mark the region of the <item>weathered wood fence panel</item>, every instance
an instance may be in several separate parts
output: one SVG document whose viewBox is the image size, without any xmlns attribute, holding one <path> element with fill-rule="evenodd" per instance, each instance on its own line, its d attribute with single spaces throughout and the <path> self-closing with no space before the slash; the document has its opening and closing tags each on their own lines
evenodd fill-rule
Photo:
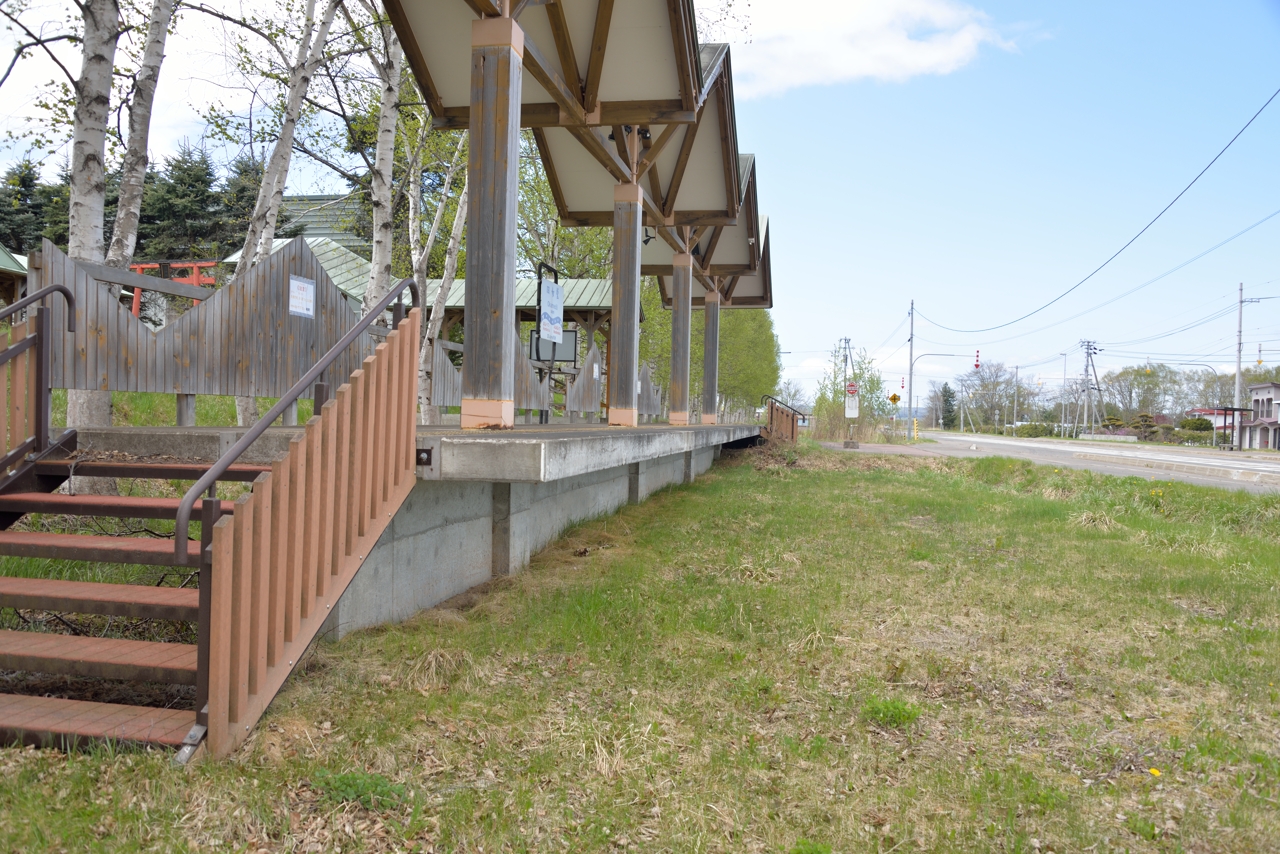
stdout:
<svg viewBox="0 0 1280 854">
<path fill-rule="evenodd" d="M 76 299 L 76 332 L 67 333 L 62 301 L 51 301 L 52 386 L 61 388 L 272 397 L 280 397 L 358 321 L 340 290 L 334 285 L 302 238 L 296 238 L 249 270 L 244 279 L 223 288 L 156 333 L 111 296 L 110 290 L 45 239 L 43 243 L 38 287 L 61 283 L 72 290 Z M 376 337 L 366 332 L 321 377 L 331 385 L 349 376 L 376 347 Z M 290 276 L 314 281 L 313 318 L 290 314 Z"/>
<path fill-rule="evenodd" d="M 28 342 L 28 337 L 35 337 L 35 310 L 29 310 L 29 319 L 13 325 L 9 331 L 6 352 L 13 347 L 26 344 L 28 348 L 14 355 L 0 371 L 0 383 L 5 394 L 8 415 L 6 421 L 0 424 L 0 434 L 6 438 L 0 457 L 6 457 L 36 435 L 35 416 L 37 401 L 36 358 L 34 346 Z M 24 455 L 19 454 L 0 474 L 6 474 L 24 462 Z"/>
<path fill-rule="evenodd" d="M 651 371 L 649 364 L 644 364 L 641 369 L 637 405 L 638 414 L 651 418 L 662 415 L 659 388 L 652 382 Z"/>
<path fill-rule="evenodd" d="M 539 380 L 538 371 L 525 355 L 517 347 L 515 363 L 515 398 L 514 405 L 515 409 L 538 410 L 551 410 L 550 376 L 544 376 Z"/>
<path fill-rule="evenodd" d="M 242 743 L 303 653 L 415 483 L 416 368 L 420 310 L 414 309 L 308 423 L 303 436 L 293 439 L 288 454 L 254 482 L 253 490 L 238 499 L 234 515 L 221 518 L 214 527 L 210 625 L 209 750 L 214 757 L 224 757 Z"/>
<path fill-rule="evenodd" d="M 565 412 L 599 412 L 603 388 L 601 357 L 598 349 L 593 343 L 584 360 L 580 372 L 568 385 L 565 397 Z"/>
<path fill-rule="evenodd" d="M 431 404 L 437 406 L 448 406 L 461 407 L 461 370 L 453 364 L 448 355 L 450 351 L 462 352 L 462 345 L 437 339 L 433 346 L 432 369 Z"/>
</svg>

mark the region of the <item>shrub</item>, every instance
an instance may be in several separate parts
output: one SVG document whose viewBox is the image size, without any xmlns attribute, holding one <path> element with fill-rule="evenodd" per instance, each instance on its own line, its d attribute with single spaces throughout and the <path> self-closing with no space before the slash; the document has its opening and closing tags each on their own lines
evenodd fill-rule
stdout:
<svg viewBox="0 0 1280 854">
<path fill-rule="evenodd" d="M 900 728 L 908 726 L 920 716 L 922 709 L 915 704 L 900 698 L 881 698 L 873 694 L 867 699 L 862 709 L 862 715 L 866 720 L 888 728 Z"/>
<path fill-rule="evenodd" d="M 1179 428 L 1184 431 L 1207 432 L 1212 431 L 1213 425 L 1209 419 L 1202 417 L 1183 418 L 1179 424 Z"/>
<path fill-rule="evenodd" d="M 1016 436 L 1026 438 L 1033 438 L 1046 437 L 1054 435 L 1054 429 L 1053 425 L 1042 423 L 1028 423 L 1016 427 L 1014 432 Z"/>
<path fill-rule="evenodd" d="M 349 773 L 333 773 L 321 768 L 314 776 L 313 783 L 314 787 L 329 799 L 336 802 L 353 801 L 358 802 L 368 809 L 398 805 L 404 799 L 404 786 L 395 785 L 382 775 L 357 771 Z"/>
</svg>

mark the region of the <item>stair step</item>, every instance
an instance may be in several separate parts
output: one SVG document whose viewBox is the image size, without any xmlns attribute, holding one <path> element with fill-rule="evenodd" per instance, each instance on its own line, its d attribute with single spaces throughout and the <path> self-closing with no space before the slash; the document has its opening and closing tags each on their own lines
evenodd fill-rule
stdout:
<svg viewBox="0 0 1280 854">
<path fill-rule="evenodd" d="M 30 578 L 0 577 L 0 607 L 5 607 L 62 612 L 183 621 L 196 621 L 199 614 L 199 591 L 194 589 Z"/>
<path fill-rule="evenodd" d="M 98 495 L 72 495 L 24 492 L 0 495 L 0 512 L 23 513 L 48 513 L 85 516 L 97 516 L 121 518 L 174 519 L 181 499 Z M 221 514 L 228 515 L 234 513 L 234 501 L 221 500 Z M 203 501 L 197 501 L 194 506 L 192 519 L 199 519 Z"/>
<path fill-rule="evenodd" d="M 134 741 L 179 747 L 196 720 L 196 712 L 64 699 L 6 694 L 0 694 L 0 738 L 7 742 L 48 746 L 71 747 L 82 741 L 99 740 Z"/>
<path fill-rule="evenodd" d="M 213 463 L 164 463 L 144 462 L 80 461 L 63 459 L 40 461 L 34 464 L 36 473 L 41 475 L 66 476 L 71 475 L 95 477 L 197 480 L 211 467 Z M 218 480 L 252 482 L 262 473 L 272 471 L 270 466 L 234 464 Z"/>
<path fill-rule="evenodd" d="M 1 630 L 0 635 L 0 669 L 149 682 L 195 685 L 197 671 L 197 646 L 188 644 L 164 643 L 19 631 Z"/>
<path fill-rule="evenodd" d="M 30 532 L 0 531 L 0 555 L 47 558 L 129 564 L 170 566 L 176 565 L 174 544 L 171 540 L 136 537 L 118 537 L 98 535 L 59 534 Z M 199 556 L 200 542 L 193 540 L 187 540 L 189 566 L 195 566 Z"/>
</svg>

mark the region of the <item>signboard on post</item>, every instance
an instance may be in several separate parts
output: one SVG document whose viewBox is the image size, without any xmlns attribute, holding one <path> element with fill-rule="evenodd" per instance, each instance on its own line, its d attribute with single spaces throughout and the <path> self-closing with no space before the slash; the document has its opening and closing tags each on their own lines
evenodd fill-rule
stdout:
<svg viewBox="0 0 1280 854">
<path fill-rule="evenodd" d="M 540 283 L 541 313 L 538 338 L 558 344 L 563 343 L 563 288 L 554 281 L 548 278 L 542 278 Z"/>
<path fill-rule="evenodd" d="M 859 389 L 857 383 L 851 381 L 846 383 L 846 391 L 845 418 L 859 418 Z"/>
<path fill-rule="evenodd" d="M 296 316 L 311 318 L 315 318 L 315 304 L 316 282 L 313 280 L 291 275 L 289 279 L 289 314 Z"/>
</svg>

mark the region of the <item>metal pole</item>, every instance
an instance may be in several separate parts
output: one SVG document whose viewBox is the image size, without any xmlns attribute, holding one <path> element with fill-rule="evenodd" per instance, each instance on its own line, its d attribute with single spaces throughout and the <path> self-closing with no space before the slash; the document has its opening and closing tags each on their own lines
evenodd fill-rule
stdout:
<svg viewBox="0 0 1280 854">
<path fill-rule="evenodd" d="M 1237 348 L 1236 366 L 1233 407 L 1237 410 L 1241 408 L 1242 388 L 1242 338 L 1243 296 L 1243 282 L 1239 286 L 1238 309 Z M 1242 446 L 1238 416 L 1238 411 L 1233 416 L 1233 448 L 1237 450 Z"/>
<path fill-rule="evenodd" d="M 913 357 L 914 345 L 914 300 L 911 299 L 909 315 L 910 320 L 909 347 L 909 372 L 908 376 L 907 397 L 908 419 L 914 418 L 914 409 L 912 405 L 913 397 L 913 383 L 914 361 Z"/>
<path fill-rule="evenodd" d="M 1018 419 L 1017 415 L 1019 383 L 1019 366 L 1015 366 L 1015 383 L 1013 405 L 1013 418 L 1012 418 L 1015 435 Z"/>
</svg>

